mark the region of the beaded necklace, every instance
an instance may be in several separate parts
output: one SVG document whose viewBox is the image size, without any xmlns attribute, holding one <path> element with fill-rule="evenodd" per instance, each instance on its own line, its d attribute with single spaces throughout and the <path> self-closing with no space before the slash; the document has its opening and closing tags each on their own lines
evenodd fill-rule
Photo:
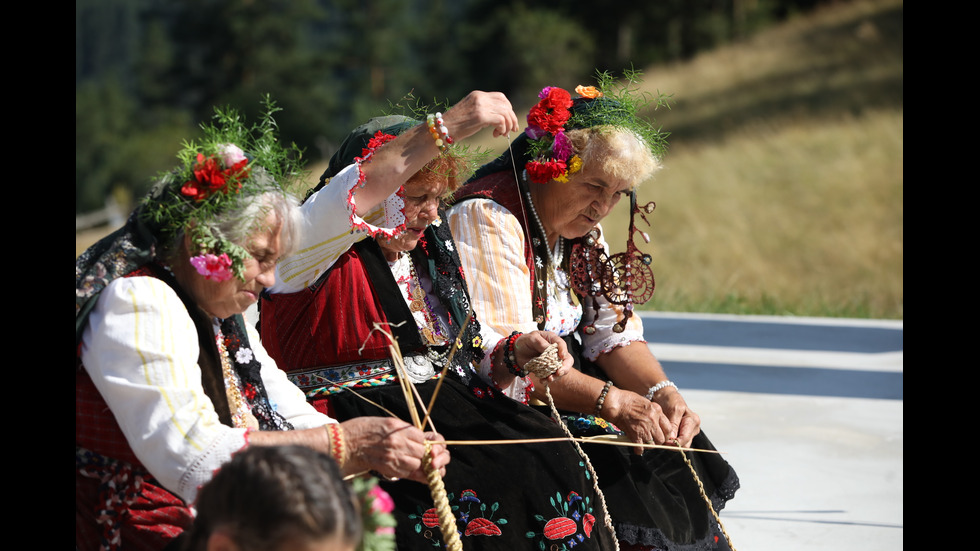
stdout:
<svg viewBox="0 0 980 551">
<path fill-rule="evenodd" d="M 563 238 L 559 235 L 556 244 L 556 251 L 554 254 L 545 242 L 545 248 L 547 255 L 549 268 L 559 265 L 563 259 Z M 538 228 L 542 235 L 542 239 L 546 239 L 546 234 L 544 226 L 537 213 L 529 190 L 525 194 L 530 212 L 535 220 Z M 541 240 L 535 237 L 531 239 L 537 247 L 540 244 Z"/>
<path fill-rule="evenodd" d="M 544 242 L 547 263 L 539 254 L 535 253 L 535 264 L 537 269 L 547 269 L 547 278 L 537 277 L 535 283 L 540 294 L 536 300 L 539 304 L 541 312 L 534 320 L 541 326 L 554 315 L 559 316 L 558 321 L 560 325 L 564 325 L 570 320 L 578 320 L 578 303 L 574 293 L 570 293 L 571 303 L 571 310 L 563 303 L 568 302 L 563 299 L 561 286 L 568 290 L 567 277 L 560 277 L 558 271 L 564 258 L 564 239 L 559 234 L 554 251 Z M 528 208 L 540 234 L 541 238 L 532 235 L 531 241 L 536 250 L 542 246 L 542 239 L 546 240 L 546 232 L 543 224 L 536 210 L 530 191 L 526 190 L 524 194 Z M 549 294 L 554 298 L 559 310 L 558 314 L 551 311 L 552 301 L 546 298 Z M 526 186 L 527 174 L 524 170 L 523 178 Z"/>
<path fill-rule="evenodd" d="M 405 296 L 420 333 L 427 345 L 441 345 L 447 342 L 446 334 L 441 321 L 432 306 L 428 295 L 422 286 L 413 261 L 408 252 L 401 252 L 397 260 L 390 264 L 392 271 L 397 283 L 404 284 Z"/>
<path fill-rule="evenodd" d="M 232 420 L 235 427 L 243 428 L 258 429 L 259 425 L 258 421 L 252 413 L 241 392 L 239 377 L 234 372 L 231 361 L 224 342 L 224 336 L 221 331 L 216 330 L 216 342 L 221 362 L 226 393 L 229 400 Z"/>
</svg>

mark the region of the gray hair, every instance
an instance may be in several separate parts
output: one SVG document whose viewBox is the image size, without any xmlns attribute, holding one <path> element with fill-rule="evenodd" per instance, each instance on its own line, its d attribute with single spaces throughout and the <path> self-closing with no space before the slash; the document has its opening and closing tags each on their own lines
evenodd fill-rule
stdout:
<svg viewBox="0 0 980 551">
<path fill-rule="evenodd" d="M 274 213 L 277 223 L 281 224 L 280 249 L 282 257 L 290 254 L 298 240 L 301 225 L 299 221 L 301 215 L 298 206 L 298 201 L 290 195 L 275 191 L 266 191 L 248 200 L 240 202 L 241 208 L 235 208 L 222 212 L 211 221 L 209 228 L 215 237 L 222 237 L 247 249 L 248 240 L 258 231 L 266 230 L 265 223 L 269 213 Z"/>
</svg>

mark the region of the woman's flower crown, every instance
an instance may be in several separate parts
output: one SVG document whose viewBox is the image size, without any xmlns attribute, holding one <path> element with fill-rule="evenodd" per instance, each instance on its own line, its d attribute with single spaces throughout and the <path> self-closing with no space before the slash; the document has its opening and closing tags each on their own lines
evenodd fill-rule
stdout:
<svg viewBox="0 0 980 551">
<path fill-rule="evenodd" d="M 244 278 L 244 262 L 251 254 L 243 247 L 212 231 L 211 222 L 223 213 L 242 208 L 253 198 L 269 191 L 288 193 L 287 188 L 301 173 L 300 161 L 301 153 L 295 145 L 285 148 L 279 142 L 277 127 L 272 115 L 279 110 L 267 96 L 264 101 L 266 109 L 258 123 L 250 127 L 245 126 L 243 117 L 233 109 L 215 109 L 215 124 L 202 124 L 203 136 L 200 140 L 187 142 L 177 156 L 181 164 L 175 169 L 160 176 L 158 183 L 141 205 L 141 216 L 158 230 L 164 242 L 169 242 L 183 231 L 188 232 L 191 241 L 190 262 L 201 275 L 210 280 L 225 281 L 233 277 Z"/>
<path fill-rule="evenodd" d="M 201 151 L 197 154 L 191 177 L 181 188 L 181 194 L 195 201 L 205 200 L 211 195 L 217 192 L 227 193 L 232 192 L 238 193 L 241 189 L 243 180 L 247 179 L 249 175 L 248 160 L 242 150 L 236 144 L 221 144 L 217 155 L 206 156 Z"/>
<path fill-rule="evenodd" d="M 659 159 L 666 148 L 666 133 L 661 132 L 636 114 L 649 101 L 641 94 L 637 94 L 634 85 L 639 82 L 640 73 L 636 71 L 624 71 L 624 84 L 613 85 L 613 76 L 607 72 L 598 72 L 597 77 L 599 86 L 577 86 L 574 92 L 589 102 L 588 108 L 572 108 L 575 103 L 569 92 L 559 87 L 547 86 L 538 94 L 540 100 L 528 113 L 525 133 L 528 139 L 528 160 L 525 165 L 529 179 L 536 183 L 547 183 L 551 181 L 567 182 L 569 176 L 582 169 L 582 160 L 575 152 L 565 133 L 567 128 L 584 128 L 599 125 L 609 125 L 627 128 L 636 133 Z M 658 96 L 657 105 L 666 105 L 666 97 Z"/>
<path fill-rule="evenodd" d="M 531 180 L 536 183 L 546 183 L 552 181 L 567 182 L 568 176 L 581 169 L 581 159 L 576 155 L 565 133 L 565 126 L 571 117 L 571 109 L 573 102 L 570 94 L 562 88 L 547 86 L 539 94 L 540 102 L 531 108 L 527 117 L 528 126 L 525 132 L 532 144 L 532 160 L 527 162 L 525 167 Z M 594 98 L 603 96 L 602 92 L 591 86 L 587 87 L 579 85 L 575 91 L 582 97 Z"/>
</svg>

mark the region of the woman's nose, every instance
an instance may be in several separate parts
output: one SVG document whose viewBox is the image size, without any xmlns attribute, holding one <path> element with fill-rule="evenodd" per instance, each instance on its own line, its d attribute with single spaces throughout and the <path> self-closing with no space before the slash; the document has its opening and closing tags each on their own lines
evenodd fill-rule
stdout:
<svg viewBox="0 0 980 551">
<path fill-rule="evenodd" d="M 439 203 L 438 199 L 436 199 L 431 201 L 427 201 L 422 207 L 420 211 L 420 216 L 423 216 L 429 220 L 434 220 L 438 215 L 438 207 Z"/>
<path fill-rule="evenodd" d="M 612 194 L 596 200 L 594 204 L 596 211 L 599 215 L 600 219 L 605 217 L 618 203 L 620 196 L 619 194 Z"/>
<path fill-rule="evenodd" d="M 276 265 L 272 263 L 271 267 L 270 267 L 260 272 L 256 277 L 256 281 L 266 288 L 272 287 L 275 283 L 275 271 Z"/>
<path fill-rule="evenodd" d="M 593 203 L 593 208 L 598 217 L 599 220 L 603 219 L 611 210 L 614 205 L 614 201 L 602 200 L 598 200 Z"/>
</svg>

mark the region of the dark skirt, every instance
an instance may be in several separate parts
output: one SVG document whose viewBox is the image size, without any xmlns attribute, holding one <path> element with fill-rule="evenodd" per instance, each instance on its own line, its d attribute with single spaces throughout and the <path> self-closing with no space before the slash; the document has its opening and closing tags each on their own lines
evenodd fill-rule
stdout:
<svg viewBox="0 0 980 551">
<path fill-rule="evenodd" d="M 443 480 L 463 547 L 468 550 L 533 549 L 614 549 L 614 543 L 605 522 L 606 517 L 594 486 L 594 479 L 572 443 L 561 441 L 545 443 L 450 445 L 451 460 Z M 450 376 L 444 380 L 432 412 L 435 428 L 446 440 L 504 440 L 565 437 L 565 433 L 550 417 L 479 384 L 469 387 Z M 442 537 L 433 509 L 433 500 L 428 487 L 415 481 L 381 482 L 395 503 L 397 549 L 430 549 L 442 546 Z M 383 386 L 359 389 L 355 392 L 410 422 L 404 396 L 396 383 Z M 358 416 L 389 415 L 348 390 L 329 398 L 335 414 L 341 421 Z M 436 385 L 434 380 L 416 386 L 426 406 Z"/>
<path fill-rule="evenodd" d="M 688 451 L 683 453 L 666 449 L 648 449 L 641 456 L 635 454 L 633 447 L 599 444 L 582 444 L 595 470 L 620 542 L 641 549 L 654 549 L 668 551 L 701 551 L 728 550 L 729 546 L 698 485 L 700 481 L 715 513 L 719 513 L 739 488 L 740 483 L 736 472 L 720 454 Z M 580 437 L 623 433 L 603 420 L 588 414 L 579 414 L 561 411 L 560 416 L 575 436 Z M 601 379 L 606 378 L 597 365 L 577 355 L 576 369 Z M 716 449 L 702 430 L 694 439 L 691 448 L 709 450 Z M 575 340 L 565 338 L 574 353 L 581 348 Z M 697 474 L 696 478 L 685 460 L 685 455 Z M 550 408 L 542 405 L 541 411 L 550 413 Z"/>
<path fill-rule="evenodd" d="M 657 449 L 646 450 L 641 456 L 634 454 L 631 447 L 596 444 L 582 444 L 597 474 L 600 487 L 607 500 L 609 512 L 621 543 L 635 545 L 642 549 L 655 549 L 669 551 L 695 551 L 724 550 L 729 548 L 685 458 L 691 462 L 715 512 L 720 512 L 739 487 L 738 475 L 719 454 Z M 572 415 L 562 412 L 562 416 L 569 428 L 579 425 L 573 432 L 577 437 L 611 433 L 597 426 L 585 427 L 598 421 L 593 417 Z M 692 448 L 711 450 L 716 449 L 702 431 L 693 439 Z"/>
</svg>

